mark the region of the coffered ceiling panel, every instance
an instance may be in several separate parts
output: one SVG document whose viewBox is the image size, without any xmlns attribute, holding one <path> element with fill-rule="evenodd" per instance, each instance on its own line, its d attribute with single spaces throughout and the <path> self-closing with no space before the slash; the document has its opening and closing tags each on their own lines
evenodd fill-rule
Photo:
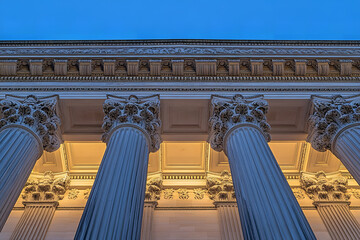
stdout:
<svg viewBox="0 0 360 240">
<path fill-rule="evenodd" d="M 62 121 L 62 125 L 64 134 L 68 134 L 85 133 L 92 134 L 96 133 L 101 134 L 103 131 L 101 127 L 104 116 L 102 106 L 104 100 L 70 100 L 66 99 L 61 101 Z"/>
<path fill-rule="evenodd" d="M 164 142 L 161 149 L 162 153 L 162 171 L 165 173 L 205 173 L 205 167 L 206 149 L 207 145 L 206 142 Z"/>
<path fill-rule="evenodd" d="M 320 171 L 331 172 L 338 171 L 341 165 L 341 164 L 340 160 L 333 155 L 330 151 L 323 152 L 319 152 L 311 148 L 309 156 L 309 160 L 306 169 L 307 172 L 315 172 Z"/>
<path fill-rule="evenodd" d="M 162 130 L 163 134 L 186 133 L 207 133 L 207 125 L 209 117 L 209 100 L 161 100 L 161 116 L 162 120 L 163 128 Z"/>
<path fill-rule="evenodd" d="M 160 150 L 154 153 L 150 153 L 149 157 L 148 170 L 149 173 L 157 172 L 161 170 L 160 165 L 161 160 L 160 157 Z"/>
<path fill-rule="evenodd" d="M 69 168 L 70 172 L 77 173 L 82 173 L 80 172 L 88 173 L 92 173 L 97 172 L 98 168 L 100 164 L 106 148 L 106 144 L 98 142 L 68 142 L 64 144 L 67 153 Z"/>
<path fill-rule="evenodd" d="M 281 168 L 285 173 L 288 171 L 300 171 L 301 169 L 302 163 L 304 162 L 305 158 L 304 152 L 305 150 L 305 144 L 307 143 L 301 142 L 270 142 L 269 145 L 277 161 Z"/>
<path fill-rule="evenodd" d="M 43 154 L 38 160 L 35 165 L 33 169 L 34 172 L 44 172 L 48 171 L 57 172 L 61 172 L 66 171 L 64 168 L 62 152 L 63 151 L 63 147 L 61 147 L 61 148 L 54 152 L 49 153 L 49 152 L 44 151 Z"/>
<path fill-rule="evenodd" d="M 230 170 L 228 159 L 225 154 L 224 152 L 218 152 L 212 149 L 210 149 L 210 154 L 209 167 L 209 171 L 212 172 L 217 172 L 219 173 L 225 170 Z"/>
<path fill-rule="evenodd" d="M 270 109 L 267 115 L 267 119 L 270 124 L 272 129 L 270 133 L 294 133 L 305 132 L 305 125 L 308 118 L 308 114 L 309 100 L 276 99 L 268 100 Z"/>
</svg>

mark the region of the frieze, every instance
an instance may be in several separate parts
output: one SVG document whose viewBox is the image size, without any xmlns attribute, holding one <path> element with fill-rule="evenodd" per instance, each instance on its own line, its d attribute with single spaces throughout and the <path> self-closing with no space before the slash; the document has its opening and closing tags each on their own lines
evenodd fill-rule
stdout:
<svg viewBox="0 0 360 240">
<path fill-rule="evenodd" d="M 55 56 L 59 57 L 70 56 L 151 56 L 191 56 L 195 55 L 200 56 L 255 56 L 297 56 L 301 57 L 306 56 L 319 56 L 324 57 L 330 56 L 332 57 L 341 56 L 360 57 L 360 47 L 326 47 L 328 48 L 320 47 L 313 48 L 305 47 L 281 47 L 277 46 L 265 47 L 254 46 L 250 47 L 244 46 L 177 46 L 131 46 L 97 47 L 93 47 L 79 46 L 75 48 L 63 47 L 50 48 L 50 47 L 0 47 L 0 56 L 6 57 L 6 58 L 18 56 Z"/>
</svg>

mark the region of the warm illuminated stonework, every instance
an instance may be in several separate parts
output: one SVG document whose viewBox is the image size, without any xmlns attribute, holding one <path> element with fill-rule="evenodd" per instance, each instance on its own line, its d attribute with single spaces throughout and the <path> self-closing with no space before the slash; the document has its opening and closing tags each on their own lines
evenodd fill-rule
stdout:
<svg viewBox="0 0 360 240">
<path fill-rule="evenodd" d="M 0 239 L 22 240 L 27 239 L 111 239 L 158 240 L 181 239 L 232 240 L 247 239 L 357 239 L 360 234 L 360 128 L 359 122 L 360 62 L 360 41 L 253 41 L 219 40 L 140 40 L 136 41 L 68 41 L 38 42 L 0 41 Z"/>
</svg>

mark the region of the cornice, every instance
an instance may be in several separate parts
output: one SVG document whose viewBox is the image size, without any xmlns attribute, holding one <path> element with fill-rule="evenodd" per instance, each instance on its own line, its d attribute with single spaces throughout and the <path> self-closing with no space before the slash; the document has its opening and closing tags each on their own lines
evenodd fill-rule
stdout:
<svg viewBox="0 0 360 240">
<path fill-rule="evenodd" d="M 106 41 L 0 41 L 0 57 L 4 58 L 25 57 L 106 57 L 154 57 L 154 56 L 161 57 L 196 57 L 200 56 L 215 57 L 239 57 L 243 56 L 250 57 L 291 57 L 296 56 L 300 58 L 309 57 L 360 57 L 360 41 L 270 41 L 248 40 L 108 40 Z"/>
</svg>

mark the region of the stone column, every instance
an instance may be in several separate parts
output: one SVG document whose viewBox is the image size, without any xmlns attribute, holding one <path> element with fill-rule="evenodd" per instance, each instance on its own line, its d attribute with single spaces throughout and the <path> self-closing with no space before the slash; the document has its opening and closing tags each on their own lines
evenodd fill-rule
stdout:
<svg viewBox="0 0 360 240">
<path fill-rule="evenodd" d="M 265 114 L 268 112 L 268 105 L 262 96 L 256 96 L 245 99 L 242 95 L 236 95 L 232 98 L 213 96 L 211 101 L 213 108 L 213 114 L 209 121 L 210 127 L 210 132 L 209 141 L 213 149 L 219 151 L 223 150 L 228 157 L 233 180 L 244 239 L 316 239 L 296 199 L 267 143 L 270 139 L 269 131 L 270 127 L 266 120 Z"/>
<path fill-rule="evenodd" d="M 219 177 L 207 177 L 207 186 L 209 197 L 210 199 L 214 200 L 214 204 L 217 209 L 220 226 L 221 238 L 223 240 L 239 240 L 243 239 L 238 209 L 232 180 L 231 175 L 228 171 L 223 171 Z"/>
<path fill-rule="evenodd" d="M 128 98 L 117 97 L 109 95 L 103 106 L 105 115 L 103 127 L 105 133 L 102 140 L 108 144 L 96 178 L 76 233 L 75 239 L 140 239 L 148 162 L 149 152 L 158 150 L 160 146 L 160 122 L 159 118 L 160 104 L 158 95 L 138 99 L 135 95 Z"/>
<path fill-rule="evenodd" d="M 41 176 L 32 175 L 28 180 L 23 191 L 22 197 L 24 201 L 25 210 L 9 240 L 38 239 L 36 240 L 41 240 L 45 239 L 48 229 L 50 225 L 56 209 L 59 203 L 59 200 L 63 199 L 65 193 L 69 186 L 70 180 L 68 173 L 53 174 L 52 172 L 46 172 Z"/>
<path fill-rule="evenodd" d="M 349 209 L 350 202 L 349 201 L 350 195 L 347 191 L 347 179 L 342 176 L 340 172 L 327 174 L 321 171 L 317 173 L 310 173 L 302 172 L 300 181 L 302 188 L 306 191 L 309 197 L 314 200 L 313 204 L 316 206 L 317 210 L 325 225 L 331 237 L 338 240 L 354 240 L 359 239 L 360 233 L 360 225 Z"/>
<path fill-rule="evenodd" d="M 339 95 L 327 98 L 328 97 L 312 96 L 312 100 L 313 104 L 312 109 L 312 113 L 309 119 L 309 126 L 308 130 L 309 134 L 307 140 L 312 146 L 315 149 L 322 152 L 329 150 L 340 160 L 352 175 L 359 185 L 360 183 L 360 95 L 352 97 L 343 97 Z"/>
<path fill-rule="evenodd" d="M 141 231 L 141 240 L 151 240 L 152 228 L 153 215 L 155 207 L 157 206 L 157 200 L 159 200 L 162 187 L 162 181 L 161 177 L 156 177 L 148 179 L 146 186 L 145 196 L 144 209 L 142 222 Z"/>
<path fill-rule="evenodd" d="M 59 148 L 61 140 L 58 130 L 60 124 L 60 120 L 56 113 L 56 108 L 58 97 L 54 96 L 39 98 L 31 95 L 26 97 L 19 97 L 7 95 L 4 100 L 0 101 L 0 114 L 1 118 L 0 123 L 0 232 L 3 227 L 27 180 L 36 161 L 42 154 L 44 150 L 51 152 Z"/>
</svg>

